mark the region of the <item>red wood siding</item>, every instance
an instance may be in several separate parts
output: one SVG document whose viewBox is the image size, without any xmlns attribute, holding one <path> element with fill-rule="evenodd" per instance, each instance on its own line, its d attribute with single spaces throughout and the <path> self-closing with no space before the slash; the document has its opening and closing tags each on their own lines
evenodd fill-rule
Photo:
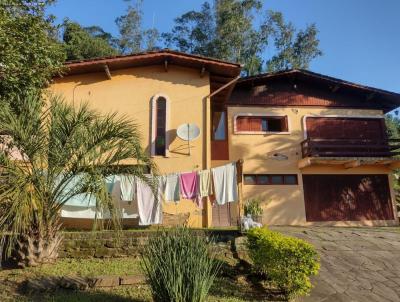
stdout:
<svg viewBox="0 0 400 302">
<path fill-rule="evenodd" d="M 301 80 L 296 80 L 296 88 L 291 80 L 285 79 L 278 79 L 274 80 L 270 79 L 263 84 L 260 83 L 253 86 L 249 83 L 244 83 L 236 85 L 230 98 L 227 103 L 228 105 L 247 106 L 313 106 L 324 107 L 347 108 L 374 109 L 385 109 L 385 104 L 377 98 L 366 100 L 366 93 L 361 93 L 343 88 L 341 88 L 334 92 L 332 91 L 332 87 L 323 86 L 315 83 L 302 82 Z"/>
<path fill-rule="evenodd" d="M 387 138 L 386 129 L 384 119 L 378 118 L 374 119 L 368 118 L 321 117 L 307 117 L 306 122 L 306 126 L 307 140 L 302 143 L 302 150 L 303 156 L 352 157 L 371 157 L 390 156 L 390 150 Z"/>
<path fill-rule="evenodd" d="M 211 143 L 211 159 L 214 160 L 228 160 L 229 158 L 229 145 L 228 140 L 222 140 L 220 141 L 216 140 L 212 140 Z"/>
<path fill-rule="evenodd" d="M 306 216 L 307 221 L 355 221 L 378 220 L 393 220 L 394 217 L 388 179 L 388 175 L 303 175 L 303 180 Z"/>
<path fill-rule="evenodd" d="M 309 117 L 306 119 L 307 137 L 317 139 L 355 139 L 378 140 L 382 140 L 386 139 L 386 130 L 384 120 L 379 118 L 375 119 L 367 118 L 353 118 L 331 117 Z"/>
</svg>

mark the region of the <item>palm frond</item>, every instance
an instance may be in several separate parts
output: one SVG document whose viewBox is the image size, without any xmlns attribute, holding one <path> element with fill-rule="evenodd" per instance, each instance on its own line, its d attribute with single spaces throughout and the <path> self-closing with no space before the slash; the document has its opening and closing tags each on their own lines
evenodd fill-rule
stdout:
<svg viewBox="0 0 400 302">
<path fill-rule="evenodd" d="M 75 107 L 56 96 L 49 96 L 47 102 L 37 95 L 32 95 L 21 101 L 24 106 L 16 110 L 5 104 L 0 114 L 0 132 L 2 138 L 0 142 L 0 210 L 0 232 L 11 233 L 14 239 L 20 234 L 36 232 L 44 236 L 50 230 L 59 228 L 59 213 L 63 205 L 78 194 L 87 194 L 95 198 L 98 213 L 109 213 L 116 228 L 120 226 L 120 213 L 114 206 L 104 182 L 105 177 L 117 174 L 132 174 L 147 183 L 155 190 L 155 182 L 146 175 L 148 168 L 157 171 L 155 165 L 140 145 L 141 137 L 137 125 L 126 117 L 113 113 L 102 115 L 90 108 L 86 102 Z M 70 184 L 78 177 L 80 181 L 71 188 Z M 13 153 L 21 154 L 18 160 L 12 157 Z"/>
</svg>

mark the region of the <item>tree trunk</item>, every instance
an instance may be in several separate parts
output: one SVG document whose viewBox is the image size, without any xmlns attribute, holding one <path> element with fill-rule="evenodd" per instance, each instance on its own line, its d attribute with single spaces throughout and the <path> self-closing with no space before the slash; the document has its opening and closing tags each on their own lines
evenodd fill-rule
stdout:
<svg viewBox="0 0 400 302">
<path fill-rule="evenodd" d="M 62 236 L 59 232 L 55 232 L 55 234 L 51 236 L 46 236 L 47 238 L 35 235 L 27 235 L 21 236 L 18 240 L 12 253 L 12 260 L 17 266 L 22 268 L 27 267 L 32 267 L 37 266 L 41 264 L 48 263 L 53 263 L 57 260 L 58 256 L 58 249 L 60 245 L 62 240 Z"/>
</svg>

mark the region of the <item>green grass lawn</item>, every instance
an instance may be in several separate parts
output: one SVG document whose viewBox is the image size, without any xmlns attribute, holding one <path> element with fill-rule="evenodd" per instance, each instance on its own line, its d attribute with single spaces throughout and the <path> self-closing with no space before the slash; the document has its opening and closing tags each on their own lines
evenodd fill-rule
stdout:
<svg viewBox="0 0 400 302">
<path fill-rule="evenodd" d="M 48 264 L 37 268 L 21 269 L 6 269 L 0 271 L 0 301 L 16 301 L 20 302 L 31 301 L 39 301 L 43 302 L 52 301 L 58 302 L 93 301 L 123 301 L 139 302 L 152 301 L 150 289 L 147 285 L 143 285 L 120 287 L 109 289 L 81 291 L 65 290 L 61 290 L 56 292 L 42 293 L 34 295 L 30 295 L 24 291 L 22 285 L 24 280 L 44 277 L 49 276 L 70 276 L 72 275 L 83 276 L 116 275 L 118 276 L 142 274 L 140 260 L 136 258 L 116 258 L 112 259 L 60 259 L 57 263 L 52 265 Z M 211 291 L 209 301 L 214 302 L 229 302 L 262 301 L 265 294 L 261 289 L 255 287 L 247 281 L 243 276 L 227 277 L 220 276 L 216 281 Z"/>
</svg>

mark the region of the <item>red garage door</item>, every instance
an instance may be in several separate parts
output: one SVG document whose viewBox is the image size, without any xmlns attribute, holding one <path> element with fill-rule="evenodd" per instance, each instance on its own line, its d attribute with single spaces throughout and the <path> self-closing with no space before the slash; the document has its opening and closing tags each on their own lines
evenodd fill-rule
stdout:
<svg viewBox="0 0 400 302">
<path fill-rule="evenodd" d="M 305 202 L 306 216 L 307 221 L 354 221 L 377 220 L 393 220 L 394 217 L 387 175 L 303 175 L 303 181 Z"/>
</svg>

